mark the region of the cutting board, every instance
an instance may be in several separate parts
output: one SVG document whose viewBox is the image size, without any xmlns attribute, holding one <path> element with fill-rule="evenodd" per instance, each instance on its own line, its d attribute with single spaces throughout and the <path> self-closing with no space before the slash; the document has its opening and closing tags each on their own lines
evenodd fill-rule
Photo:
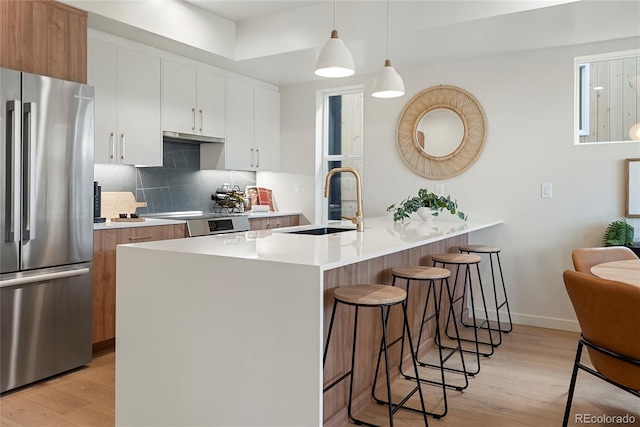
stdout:
<svg viewBox="0 0 640 427">
<path fill-rule="evenodd" d="M 101 216 L 110 219 L 116 218 L 120 221 L 124 221 L 126 219 L 120 219 L 119 214 L 124 213 L 128 214 L 135 213 L 138 207 L 147 207 L 147 202 L 137 202 L 133 193 L 131 192 L 101 192 Z M 140 221 L 140 219 L 133 219 L 127 218 L 127 220 L 136 221 Z"/>
</svg>

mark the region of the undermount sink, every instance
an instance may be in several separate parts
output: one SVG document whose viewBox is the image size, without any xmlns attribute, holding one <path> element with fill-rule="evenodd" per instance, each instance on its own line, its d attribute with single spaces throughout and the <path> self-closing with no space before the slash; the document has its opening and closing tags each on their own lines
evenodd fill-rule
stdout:
<svg viewBox="0 0 640 427">
<path fill-rule="evenodd" d="M 304 230 L 288 231 L 287 233 L 293 234 L 314 235 L 324 235 L 337 233 L 349 231 L 356 231 L 356 228 L 350 228 L 328 227 L 319 227 L 321 228 L 303 229 Z"/>
</svg>

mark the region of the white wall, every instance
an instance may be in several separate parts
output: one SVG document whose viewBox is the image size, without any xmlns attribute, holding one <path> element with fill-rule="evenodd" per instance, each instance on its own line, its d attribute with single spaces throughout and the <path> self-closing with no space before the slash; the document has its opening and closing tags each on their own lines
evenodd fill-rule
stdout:
<svg viewBox="0 0 640 427">
<path fill-rule="evenodd" d="M 624 158 L 640 157 L 640 143 L 573 146 L 573 57 L 636 48 L 640 45 L 639 37 L 610 42 L 525 52 L 399 70 L 406 84 L 406 95 L 398 99 L 382 100 L 369 97 L 373 76 L 357 76 L 347 79 L 323 81 L 319 83 L 281 87 L 281 173 L 257 174 L 258 184 L 273 188 L 281 210 L 302 210 L 306 218 L 314 219 L 315 181 L 316 90 L 365 83 L 365 166 L 363 176 L 364 218 L 385 215 L 386 207 L 423 187 L 433 190 L 436 182 L 444 184 L 445 193 L 457 198 L 461 208 L 470 215 L 499 217 L 506 221 L 501 227 L 472 235 L 470 243 L 485 243 L 500 246 L 512 312 L 517 323 L 564 329 L 579 330 L 562 281 L 563 270 L 572 268 L 570 253 L 575 247 L 598 246 L 608 223 L 624 216 Z M 406 102 L 419 91 L 438 84 L 459 86 L 474 95 L 485 111 L 487 122 L 487 142 L 479 159 L 462 175 L 441 181 L 427 180 L 409 170 L 402 161 L 396 149 L 395 134 L 398 118 Z M 544 199 L 539 196 L 542 182 L 553 183 L 553 199 Z M 640 238 L 640 220 L 629 219 L 636 229 L 636 239 Z M 293 195 L 293 183 L 302 183 L 300 196 Z"/>
</svg>

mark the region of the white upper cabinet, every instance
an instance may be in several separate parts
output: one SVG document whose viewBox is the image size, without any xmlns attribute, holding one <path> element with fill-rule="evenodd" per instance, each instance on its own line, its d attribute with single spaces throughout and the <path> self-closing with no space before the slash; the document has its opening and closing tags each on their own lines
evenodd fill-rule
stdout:
<svg viewBox="0 0 640 427">
<path fill-rule="evenodd" d="M 162 136 L 160 122 L 160 92 L 161 82 L 160 78 L 161 64 L 159 58 L 94 39 L 88 39 L 88 83 L 96 88 L 95 119 L 95 162 L 99 163 L 156 166 L 162 166 Z"/>
<path fill-rule="evenodd" d="M 280 93 L 275 91 L 256 86 L 254 89 L 254 146 L 257 151 L 257 157 L 256 170 L 279 171 L 280 147 Z"/>
<path fill-rule="evenodd" d="M 278 92 L 253 85 L 245 82 L 227 79 L 227 136 L 225 144 L 226 169 L 264 171 L 277 171 L 279 167 L 280 111 L 280 97 Z"/>
<path fill-rule="evenodd" d="M 217 137 L 225 137 L 225 78 L 214 74 L 185 65 L 165 60 L 162 66 L 163 70 L 162 79 L 162 129 L 168 131 Z"/>
<path fill-rule="evenodd" d="M 253 99 L 254 86 L 248 83 L 229 79 L 227 81 L 227 100 L 226 104 L 227 120 L 227 135 L 225 143 L 225 151 L 226 169 L 245 170 L 255 170 L 254 137 L 254 103 Z"/>
</svg>

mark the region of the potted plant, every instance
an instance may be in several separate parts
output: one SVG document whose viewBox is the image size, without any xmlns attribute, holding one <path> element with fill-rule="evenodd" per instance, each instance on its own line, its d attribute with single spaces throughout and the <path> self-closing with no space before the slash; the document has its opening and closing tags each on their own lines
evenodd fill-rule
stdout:
<svg viewBox="0 0 640 427">
<path fill-rule="evenodd" d="M 634 228 L 629 224 L 624 219 L 614 221 L 608 225 L 603 237 L 602 243 L 604 247 L 613 246 L 632 246 L 634 242 Z"/>
<path fill-rule="evenodd" d="M 457 200 L 452 200 L 450 196 L 440 196 L 425 189 L 419 189 L 418 196 L 414 197 L 409 196 L 397 205 L 395 203 L 387 208 L 389 212 L 393 211 L 393 218 L 395 222 L 409 217 L 411 213 L 417 212 L 422 219 L 431 219 L 436 216 L 445 209 L 452 214 L 456 215 L 463 220 L 467 220 L 467 215 L 458 210 Z"/>
</svg>

